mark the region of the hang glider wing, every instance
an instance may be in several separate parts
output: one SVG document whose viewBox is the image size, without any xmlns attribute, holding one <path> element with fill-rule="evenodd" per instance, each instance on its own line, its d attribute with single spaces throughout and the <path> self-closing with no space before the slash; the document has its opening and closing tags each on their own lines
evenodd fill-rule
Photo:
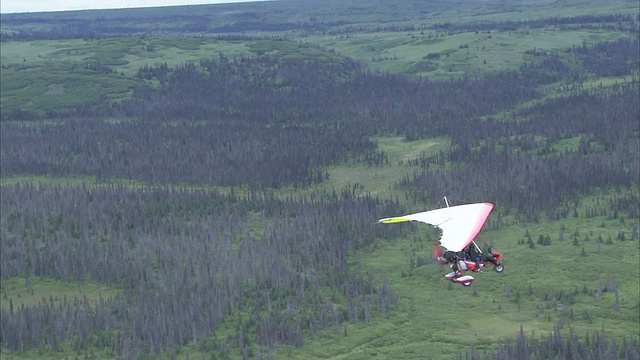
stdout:
<svg viewBox="0 0 640 360">
<path fill-rule="evenodd" d="M 440 241 L 441 245 L 449 250 L 457 252 L 463 250 L 478 234 L 481 230 L 494 207 L 494 204 L 486 202 L 455 206 L 428 211 L 397 217 L 387 218 L 379 220 L 379 223 L 387 224 L 414 221 L 420 221 L 437 227 L 442 230 L 442 235 Z"/>
</svg>

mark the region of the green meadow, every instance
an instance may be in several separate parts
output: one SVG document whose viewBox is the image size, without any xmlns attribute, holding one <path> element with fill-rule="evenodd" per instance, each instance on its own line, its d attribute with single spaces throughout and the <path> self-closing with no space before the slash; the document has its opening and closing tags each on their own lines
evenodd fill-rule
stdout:
<svg viewBox="0 0 640 360">
<path fill-rule="evenodd" d="M 407 33 L 376 33 L 355 36 L 349 39 L 323 37 L 311 40 L 325 47 L 347 56 L 366 60 L 371 68 L 386 72 L 399 73 L 440 78 L 455 77 L 466 75 L 473 77 L 477 75 L 517 69 L 527 61 L 534 60 L 524 52 L 530 50 L 560 52 L 572 46 L 579 46 L 584 43 L 592 43 L 615 40 L 624 35 L 603 30 L 560 30 L 556 28 L 544 29 L 537 28 L 514 31 L 505 31 L 465 32 L 454 34 L 438 34 L 434 32 L 418 31 Z"/>
<path fill-rule="evenodd" d="M 3 310 L 17 310 L 23 307 L 29 307 L 42 302 L 54 304 L 67 301 L 71 303 L 88 301 L 91 304 L 101 299 L 107 299 L 115 295 L 118 291 L 117 289 L 91 281 L 82 282 L 72 281 L 66 281 L 55 279 L 31 276 L 28 278 L 16 278 L 2 282 L 2 297 L 1 306 Z"/>
<path fill-rule="evenodd" d="M 71 108 L 82 103 L 96 103 L 101 95 L 115 101 L 130 97 L 132 88 L 143 85 L 145 81 L 134 76 L 141 67 L 165 64 L 171 67 L 224 55 L 230 57 L 268 54 L 284 58 L 291 57 L 334 61 L 346 56 L 364 62 L 373 70 L 442 79 L 477 76 L 516 69 L 536 59 L 524 53 L 533 50 L 561 54 L 567 48 L 630 37 L 629 33 L 598 24 L 553 24 L 543 26 L 526 23 L 550 19 L 595 15 L 620 15 L 637 14 L 637 3 L 629 1 L 594 1 L 585 6 L 579 0 L 559 3 L 523 1 L 516 4 L 487 2 L 473 6 L 439 3 L 432 11 L 416 15 L 409 9 L 396 9 L 385 16 L 398 16 L 400 20 L 381 24 L 377 21 L 385 14 L 374 17 L 363 8 L 354 7 L 349 18 L 356 24 L 333 27 L 334 32 L 308 33 L 296 31 L 249 32 L 242 34 L 254 38 L 228 38 L 217 36 L 182 36 L 178 37 L 146 35 L 112 38 L 21 41 L 5 41 L 1 43 L 0 62 L 2 66 L 0 86 L 3 111 L 19 108 L 36 111 Z M 289 9 L 291 15 L 282 14 L 288 21 L 306 17 L 329 22 L 342 20 L 338 11 L 318 14 L 307 8 Z M 135 26 L 152 29 L 158 21 L 144 19 Z M 218 19 L 236 19 L 233 11 L 215 13 Z M 454 28 L 436 30 L 428 27 L 434 23 L 453 24 Z M 185 16 L 192 16 L 196 7 L 184 8 L 177 7 L 172 11 L 185 11 Z M 388 31 L 384 26 L 411 27 L 406 31 Z M 505 24 L 514 23 L 514 29 L 505 29 Z M 616 24 L 633 29 L 634 24 Z M 96 14 L 87 11 L 87 20 Z M 117 21 L 127 21 L 122 14 Z M 82 13 L 76 13 L 79 19 L 83 19 Z"/>
<path fill-rule="evenodd" d="M 268 54 L 284 58 L 295 57 L 335 60 L 342 56 L 360 59 L 368 64 L 371 69 L 387 72 L 441 78 L 479 75 L 517 69 L 532 58 L 524 52 L 531 50 L 558 52 L 570 47 L 618 39 L 625 35 L 604 30 L 567 30 L 539 29 L 508 31 L 468 32 L 453 34 L 436 34 L 428 32 L 359 34 L 348 38 L 328 37 L 307 37 L 293 47 L 291 42 L 263 40 L 249 42 L 221 40 L 209 38 L 162 38 L 146 37 L 87 40 L 82 39 L 24 42 L 3 42 L 0 57 L 2 68 L 0 85 L 2 93 L 2 109 L 9 110 L 17 107 L 32 110 L 71 108 L 82 103 L 96 103 L 100 94 L 106 95 L 108 99 L 116 101 L 130 97 L 132 88 L 145 84 L 143 80 L 134 76 L 141 67 L 165 64 L 174 67 L 188 62 L 214 58 L 221 53 L 228 57 L 247 55 Z"/>
<path fill-rule="evenodd" d="M 170 67 L 216 58 L 221 54 L 229 58 L 262 54 L 270 54 L 274 56 L 334 60 L 338 58 L 335 54 L 304 44 L 267 40 L 250 41 L 220 40 L 209 38 L 178 38 L 133 37 L 90 40 L 76 39 L 49 41 L 17 42 L 3 42 L 0 58 L 2 65 L 1 79 L 2 109 L 6 111 L 19 107 L 27 110 L 66 109 L 85 103 L 96 103 L 102 94 L 113 101 L 129 98 L 133 88 L 152 83 L 135 76 L 139 69 L 146 66 L 166 65 Z"/>
</svg>

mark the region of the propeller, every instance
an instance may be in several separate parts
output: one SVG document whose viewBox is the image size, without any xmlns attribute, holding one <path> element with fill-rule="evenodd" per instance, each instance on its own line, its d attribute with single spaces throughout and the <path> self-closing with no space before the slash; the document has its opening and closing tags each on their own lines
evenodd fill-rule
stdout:
<svg viewBox="0 0 640 360">
<path fill-rule="evenodd" d="M 434 257 L 437 261 L 441 271 L 443 268 L 443 264 L 441 256 L 442 256 L 439 244 L 436 240 L 436 242 L 434 242 Z"/>
</svg>

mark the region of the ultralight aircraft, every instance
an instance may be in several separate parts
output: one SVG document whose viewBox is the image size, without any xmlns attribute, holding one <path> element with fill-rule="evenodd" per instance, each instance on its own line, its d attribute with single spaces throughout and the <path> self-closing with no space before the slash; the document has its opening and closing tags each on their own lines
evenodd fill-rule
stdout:
<svg viewBox="0 0 640 360">
<path fill-rule="evenodd" d="M 434 248 L 434 255 L 439 262 L 449 264 L 453 271 L 445 275 L 445 279 L 467 286 L 471 285 L 474 280 L 473 276 L 465 274 L 465 269 L 476 272 L 492 264 L 496 272 L 502 272 L 504 268 L 502 261 L 502 255 L 496 251 L 492 245 L 487 245 L 483 252 L 474 241 L 482 229 L 495 205 L 489 202 L 450 206 L 445 196 L 444 201 L 448 207 L 403 216 L 380 219 L 379 223 L 388 224 L 415 221 L 426 223 L 438 228 L 442 231 L 441 238 Z M 440 246 L 445 250 L 443 255 Z"/>
</svg>

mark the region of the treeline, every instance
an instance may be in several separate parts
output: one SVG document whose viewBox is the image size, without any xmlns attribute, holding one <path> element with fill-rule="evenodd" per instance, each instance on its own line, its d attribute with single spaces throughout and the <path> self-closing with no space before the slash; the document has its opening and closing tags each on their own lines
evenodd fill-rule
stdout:
<svg viewBox="0 0 640 360">
<path fill-rule="evenodd" d="M 433 28 L 442 31 L 446 31 L 449 33 L 455 33 L 471 31 L 515 31 L 519 29 L 542 28 L 558 28 L 559 30 L 574 29 L 606 29 L 632 33 L 638 33 L 637 23 L 638 19 L 638 15 L 622 14 L 589 14 L 585 15 L 568 17 L 551 17 L 540 19 L 532 19 L 516 21 L 510 20 L 497 22 L 459 23 L 454 23 L 448 22 L 436 24 Z"/>
<path fill-rule="evenodd" d="M 7 31 L 0 32 L 0 41 L 22 41 L 76 39 L 91 39 L 111 37 L 150 35 L 171 36 L 197 36 L 250 33 L 286 33 L 294 31 L 298 34 L 344 36 L 356 34 L 379 32 L 402 32 L 431 31 L 437 34 L 452 34 L 472 31 L 514 31 L 521 29 L 548 27 L 562 29 L 604 29 L 629 33 L 638 33 L 638 16 L 629 14 L 610 14 L 557 17 L 518 21 L 464 22 L 429 22 L 424 15 L 415 19 L 416 14 L 427 14 L 437 11 L 450 10 L 455 4 L 438 4 L 439 9 L 419 1 L 409 3 L 405 1 L 400 4 L 388 3 L 355 7 L 343 2 L 333 2 L 330 15 L 317 13 L 311 2 L 252 4 L 252 8 L 243 8 L 243 4 L 234 4 L 235 9 L 226 15 L 220 15 L 221 5 L 200 5 L 201 11 L 193 12 L 189 8 L 164 12 L 158 10 L 149 14 L 128 8 L 126 14 L 120 10 L 101 10 L 106 15 L 98 16 L 99 11 L 84 12 L 76 11 L 63 13 L 5 14 L 0 15 L 3 26 Z M 370 22 L 371 13 L 378 14 L 380 21 Z M 305 13 L 309 16 L 296 16 Z M 295 13 L 295 21 L 291 19 Z"/>
<path fill-rule="evenodd" d="M 456 123 L 456 130 L 448 133 L 452 140 L 451 148 L 434 157 L 416 159 L 413 165 L 421 165 L 423 170 L 400 182 L 416 201 L 437 202 L 442 194 L 457 194 L 461 199 L 492 198 L 499 204 L 514 207 L 524 213 L 527 221 L 536 221 L 540 211 L 547 212 L 552 219 L 559 203 L 573 201 L 578 194 L 586 193 L 595 188 L 628 187 L 636 184 L 640 168 L 637 158 L 640 148 L 639 130 L 640 106 L 640 83 L 635 79 L 627 84 L 615 85 L 608 89 L 575 85 L 566 88 L 568 95 L 553 98 L 528 107 L 521 108 L 514 114 L 519 120 L 504 117 L 470 118 Z M 545 54 L 540 62 L 522 66 L 521 73 L 539 81 L 586 80 L 593 76 L 633 74 L 638 68 L 637 52 L 639 43 L 637 38 L 568 48 L 564 53 L 568 58 L 558 54 Z M 620 210 L 638 215 L 632 205 Z M 448 168 L 443 166 L 448 160 L 454 164 Z M 569 62 L 580 66 L 570 67 Z M 562 142 L 573 145 L 561 146 Z"/>
<path fill-rule="evenodd" d="M 48 122 L 37 125 L 8 121 L 16 118 L 3 114 L 0 130 L 0 176 L 23 174 L 67 176 L 95 175 L 99 178 L 121 178 L 160 184 L 211 184 L 257 188 L 302 187 L 324 181 L 329 175 L 326 170 L 329 165 L 354 161 L 374 166 L 386 166 L 387 157 L 369 136 L 393 134 L 403 136 L 407 141 L 444 135 L 452 139 L 452 148 L 432 158 L 418 159 L 424 170 L 401 183 L 414 188 L 411 195 L 418 201 L 432 204 L 444 194 L 455 194 L 464 199 L 491 198 L 505 206 L 513 206 L 532 216 L 542 210 L 552 211 L 558 202 L 595 187 L 630 186 L 638 175 L 638 81 L 606 89 L 573 86 L 568 95 L 517 110 L 518 121 L 491 116 L 543 95 L 537 88 L 551 79 L 564 79 L 581 70 L 584 74 L 624 63 L 626 73 L 632 73 L 633 57 L 627 48 L 631 42 L 622 40 L 572 49 L 573 72 L 565 74 L 556 62 L 568 61 L 559 56 L 553 61 L 541 61 L 536 68 L 552 77 L 530 77 L 530 64 L 519 73 L 508 73 L 480 79 L 465 78 L 439 81 L 368 72 L 355 61 L 329 63 L 306 60 L 278 60 L 270 56 L 229 58 L 221 54 L 215 58 L 172 68 L 162 65 L 140 68 L 139 77 L 160 81 L 160 88 L 135 89 L 132 98 L 112 105 L 104 99 L 94 106 L 81 106 L 71 111 L 47 112 Z M 131 119 L 114 122 L 89 120 L 97 118 Z M 559 143 L 575 144 L 563 148 Z M 455 166 L 444 167 L 451 160 Z"/>
<path fill-rule="evenodd" d="M 536 80 L 523 78 L 514 73 L 473 80 L 432 81 L 427 79 L 414 79 L 398 75 L 370 73 L 356 61 L 346 60 L 340 63 L 326 63 L 309 60 L 277 60 L 269 56 L 230 59 L 223 56 L 196 64 L 188 64 L 160 77 L 167 84 L 161 89 L 143 88 L 134 93 L 132 99 L 112 108 L 112 115 L 159 120 L 170 119 L 218 120 L 256 124 L 301 124 L 317 126 L 354 124 L 356 130 L 367 135 L 374 133 L 392 133 L 401 134 L 413 139 L 453 132 L 461 119 L 492 114 L 513 107 L 520 102 L 541 96 L 540 92 L 535 90 Z M 163 73 L 158 71 L 146 70 L 152 73 Z"/>
<path fill-rule="evenodd" d="M 521 69 L 522 75 L 544 79 L 549 82 L 568 81 L 576 82 L 593 79 L 595 77 L 623 76 L 632 74 L 640 68 L 640 61 L 637 55 L 640 51 L 640 40 L 637 36 L 627 39 L 620 39 L 615 41 L 603 42 L 590 45 L 573 46 L 561 52 L 550 52 L 543 49 L 532 49 L 524 53 L 538 57 L 537 61 L 526 63 Z M 571 64 L 580 64 L 575 67 Z"/>
<path fill-rule="evenodd" d="M 141 69 L 140 77 L 152 77 L 164 82 L 160 89 L 135 89 L 132 98 L 116 104 L 100 101 L 96 106 L 81 106 L 69 112 L 48 112 L 50 121 L 33 127 L 31 123 L 10 122 L 12 113 L 4 116 L 0 126 L 0 176 L 26 173 L 41 175 L 95 175 L 101 178 L 115 177 L 157 183 L 211 184 L 254 187 L 306 186 L 326 179 L 326 166 L 351 161 L 377 166 L 386 164 L 386 157 L 369 137 L 374 134 L 402 134 L 409 140 L 433 136 L 447 136 L 456 131 L 465 131 L 460 126 L 463 119 L 491 114 L 514 106 L 520 102 L 540 96 L 532 81 L 512 75 L 498 76 L 482 80 L 457 80 L 446 82 L 415 80 L 400 76 L 371 74 L 353 61 L 329 64 L 312 61 L 277 61 L 271 57 L 229 59 L 223 56 L 196 64 L 188 64 L 169 70 L 163 65 Z M 100 122 L 94 118 L 117 118 L 130 120 Z"/>
<path fill-rule="evenodd" d="M 329 176 L 326 169 L 328 165 L 351 160 L 376 158 L 373 154 L 377 153 L 375 141 L 361 135 L 354 138 L 354 131 L 346 127 L 315 127 L 300 125 L 246 125 L 222 122 L 160 124 L 147 121 L 113 124 L 89 120 L 71 120 L 48 125 L 26 126 L 2 125 L 2 154 L 0 176 L 26 174 L 60 176 L 94 176 L 100 179 L 116 178 L 134 180 L 155 184 L 185 184 L 235 186 L 248 186 L 254 188 L 278 188 L 283 186 L 306 187 L 323 181 Z"/>
<path fill-rule="evenodd" d="M 602 189 L 628 187 L 637 183 L 640 168 L 637 159 L 640 148 L 638 136 L 640 110 L 637 99 L 640 95 L 637 83 L 605 95 L 584 93 L 557 98 L 520 112 L 527 120 L 516 122 L 494 119 L 470 121 L 461 131 L 451 135 L 453 144 L 450 150 L 433 158 L 421 159 L 423 170 L 402 182 L 417 201 L 436 202 L 440 194 L 455 194 L 461 198 L 490 198 L 503 206 L 515 207 L 527 216 L 528 221 L 535 220 L 539 211 L 553 212 L 559 203 L 596 188 Z M 575 148 L 558 148 L 558 143 L 564 141 L 575 142 Z M 455 163 L 449 167 L 442 167 L 443 159 L 450 159 Z"/>
<path fill-rule="evenodd" d="M 618 76 L 624 76 L 632 73 L 640 68 L 640 60 L 637 55 L 640 53 L 640 38 L 636 36 L 628 39 L 622 39 L 615 41 L 598 43 L 591 46 L 584 45 L 579 47 L 572 47 L 570 51 L 579 56 L 584 69 L 588 72 L 594 74 L 599 77 Z"/>
<path fill-rule="evenodd" d="M 532 335 L 527 337 L 522 327 L 515 339 L 508 339 L 499 341 L 497 350 L 493 352 L 480 351 L 473 348 L 458 359 L 475 360 L 521 360 L 544 359 L 598 359 L 615 360 L 619 359 L 630 360 L 636 360 L 640 358 L 640 345 L 635 335 L 625 336 L 620 344 L 615 338 L 607 336 L 603 325 L 601 331 L 587 336 L 583 340 L 579 339 L 576 333 L 571 328 L 566 336 L 561 321 L 554 326 L 553 331 L 547 336 L 536 337 Z"/>
<path fill-rule="evenodd" d="M 483 32 L 500 31 L 504 32 L 517 31 L 525 32 L 533 28 L 555 28 L 559 31 L 573 29 L 602 29 L 632 33 L 638 33 L 637 22 L 639 17 L 625 14 L 607 14 L 605 15 L 589 15 L 570 17 L 551 17 L 517 21 L 513 20 L 499 21 L 459 22 L 442 22 L 434 23 L 417 21 L 408 23 L 398 22 L 391 22 L 380 24 L 354 23 L 347 26 L 329 28 L 325 33 L 334 36 L 347 36 L 359 33 L 394 32 L 406 32 L 410 33 L 419 32 L 430 32 L 431 36 L 450 35 L 471 32 Z"/>
<path fill-rule="evenodd" d="M 392 211 L 399 210 L 394 203 L 366 198 L 354 198 L 348 190 L 338 194 L 322 194 L 279 200 L 266 193 L 252 193 L 244 199 L 232 194 L 158 187 L 92 186 L 3 185 L 0 200 L 0 273 L 2 280 L 23 277 L 28 284 L 32 276 L 74 282 L 95 281 L 113 286 L 117 295 L 92 302 L 84 298 L 44 299 L 36 305 L 13 305 L 14 299 L 6 299 L 9 308 L 3 306 L 0 319 L 0 338 L 4 348 L 19 351 L 35 348 L 45 351 L 57 351 L 61 341 L 70 344 L 77 353 L 96 348 L 121 358 L 138 358 L 150 354 L 170 353 L 189 342 L 223 355 L 234 349 L 268 353 L 276 344 L 301 347 L 304 343 L 303 332 L 311 333 L 332 327 L 338 332 L 343 322 L 370 322 L 376 312 L 383 314 L 393 309 L 397 300 L 389 284 L 361 267 L 347 265 L 347 256 L 381 236 L 389 236 L 390 227 L 372 226 L 371 219 L 380 218 L 380 204 Z M 236 319 L 238 325 L 224 338 L 212 337 L 219 325 L 239 310 L 245 315 Z"/>
</svg>

